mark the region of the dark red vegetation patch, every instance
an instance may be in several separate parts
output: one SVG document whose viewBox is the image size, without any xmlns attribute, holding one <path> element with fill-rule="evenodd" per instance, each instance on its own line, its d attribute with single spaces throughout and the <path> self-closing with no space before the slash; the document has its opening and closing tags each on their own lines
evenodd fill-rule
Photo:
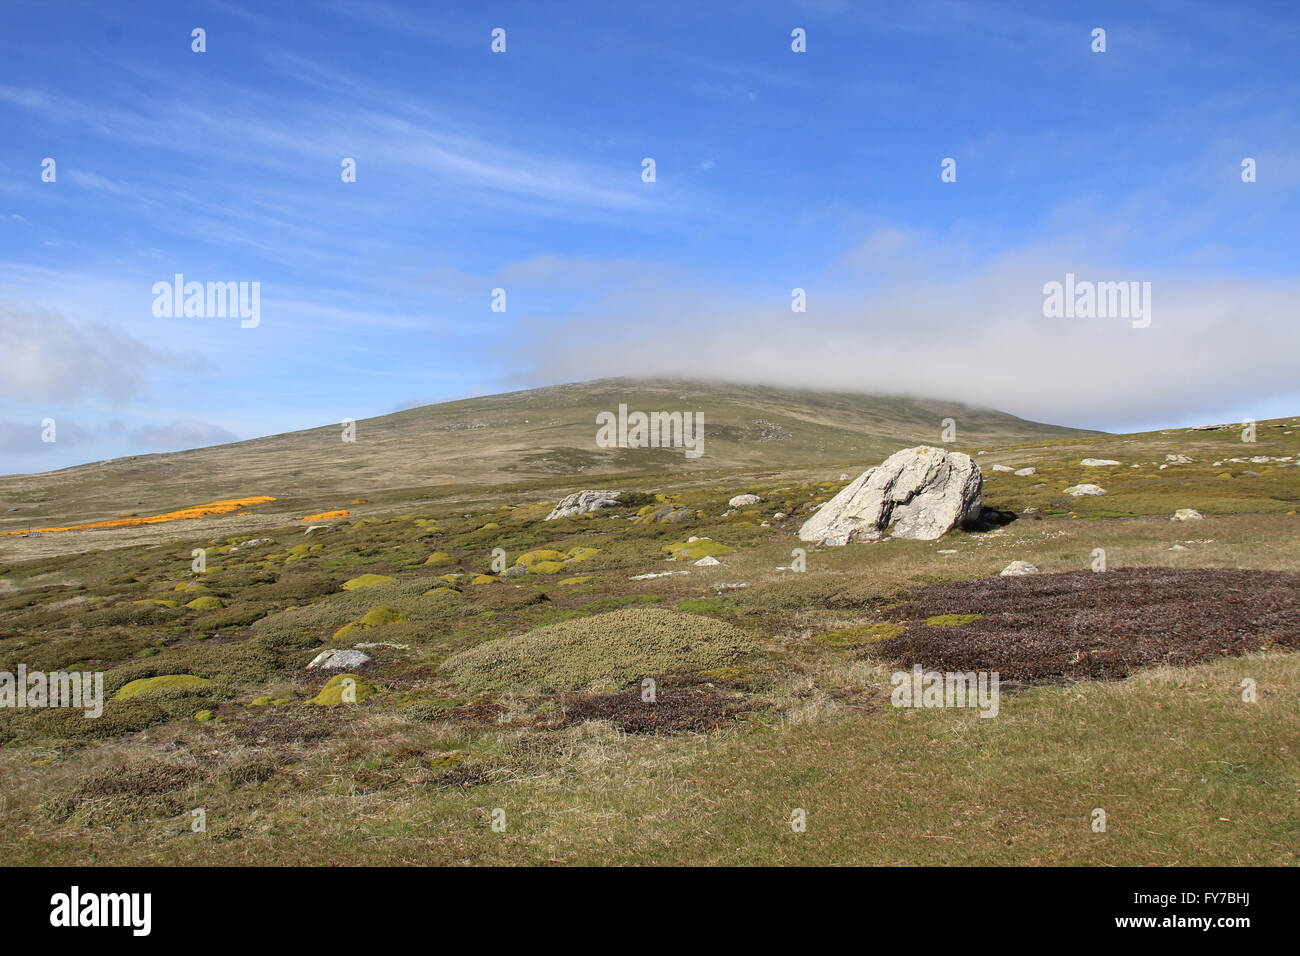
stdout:
<svg viewBox="0 0 1300 956">
<path fill-rule="evenodd" d="M 1288 573 L 1227 569 L 1132 568 L 1095 573 L 1088 571 L 988 578 L 926 587 L 895 612 L 911 622 L 905 631 L 887 644 L 888 651 L 907 668 L 915 664 L 942 671 L 997 671 L 1003 680 L 1118 679 L 1141 667 L 1162 664 L 1186 665 L 1273 648 L 1300 649 L 1300 577 Z M 941 614 L 982 614 L 982 618 L 961 626 L 926 626 L 924 620 Z"/>
<path fill-rule="evenodd" d="M 692 732 L 705 732 L 716 729 L 748 712 L 750 708 L 744 698 L 728 695 L 702 678 L 688 676 L 657 677 L 653 703 L 643 700 L 643 689 L 638 686 L 619 692 L 573 698 L 567 702 L 566 711 L 570 722 L 598 719 L 611 721 L 625 733 L 650 734 Z"/>
</svg>

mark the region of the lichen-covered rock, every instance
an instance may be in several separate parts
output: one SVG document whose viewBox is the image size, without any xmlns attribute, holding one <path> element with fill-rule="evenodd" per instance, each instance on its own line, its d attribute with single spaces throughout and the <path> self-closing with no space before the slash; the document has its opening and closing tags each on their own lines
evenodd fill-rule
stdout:
<svg viewBox="0 0 1300 956">
<path fill-rule="evenodd" d="M 641 524 L 674 524 L 697 519 L 702 516 L 702 512 L 679 505 L 664 504 L 664 505 L 652 508 L 639 515 L 634 519 L 634 523 Z"/>
<path fill-rule="evenodd" d="M 372 657 L 361 651 L 349 649 L 326 649 L 319 654 L 307 665 L 309 669 L 342 670 L 358 668 L 372 661 Z"/>
<path fill-rule="evenodd" d="M 1119 461 L 1107 459 L 1086 458 L 1081 460 L 1081 465 L 1088 467 L 1096 467 L 1115 466 L 1120 464 Z"/>
<path fill-rule="evenodd" d="M 1065 489 L 1065 493 L 1073 497 L 1086 496 L 1095 496 L 1106 495 L 1106 490 L 1097 485 L 1090 483 L 1083 483 L 1077 485 L 1071 486 Z"/>
<path fill-rule="evenodd" d="M 729 507 L 733 508 L 746 507 L 759 504 L 763 501 L 759 496 L 752 494 L 741 494 L 731 498 L 728 503 Z"/>
<path fill-rule="evenodd" d="M 1014 475 L 1022 477 L 1032 476 L 1036 474 L 1036 467 L 1025 467 L 1014 471 Z"/>
<path fill-rule="evenodd" d="M 801 540 L 839 546 L 858 539 L 878 539 L 890 527 L 894 537 L 932 541 L 958 525 L 973 521 L 980 513 L 982 501 L 982 477 L 979 467 L 969 455 L 921 445 L 895 453 L 879 466 L 867 470 L 818 510 L 797 532 Z"/>
<path fill-rule="evenodd" d="M 1039 569 L 1031 563 L 1023 560 L 1018 560 L 1010 562 L 1000 573 L 1000 576 L 1015 576 L 1039 573 Z"/>
<path fill-rule="evenodd" d="M 1188 508 L 1179 508 L 1175 513 L 1170 520 L 1182 521 L 1195 520 L 1201 520 L 1204 516 L 1194 509 Z"/>
<path fill-rule="evenodd" d="M 618 506 L 622 493 L 618 491 L 606 490 L 583 490 L 569 495 L 562 499 L 545 520 L 552 520 L 587 513 Z"/>
</svg>

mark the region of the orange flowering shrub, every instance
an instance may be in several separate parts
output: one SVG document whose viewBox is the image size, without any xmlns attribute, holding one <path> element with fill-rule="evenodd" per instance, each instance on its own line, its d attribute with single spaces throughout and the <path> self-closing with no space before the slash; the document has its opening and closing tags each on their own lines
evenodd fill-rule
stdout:
<svg viewBox="0 0 1300 956">
<path fill-rule="evenodd" d="M 336 510 L 307 516 L 300 520 L 304 522 L 329 519 L 348 516 L 352 513 L 346 510 Z"/>
<path fill-rule="evenodd" d="M 68 526 L 33 529 L 43 533 L 145 525 L 149 524 L 200 518 L 208 515 L 225 514 L 247 507 L 276 500 L 268 495 L 211 502 L 157 515 L 138 517 L 126 517 L 91 523 Z M 1 535 L 25 534 L 25 531 L 5 531 Z"/>
</svg>

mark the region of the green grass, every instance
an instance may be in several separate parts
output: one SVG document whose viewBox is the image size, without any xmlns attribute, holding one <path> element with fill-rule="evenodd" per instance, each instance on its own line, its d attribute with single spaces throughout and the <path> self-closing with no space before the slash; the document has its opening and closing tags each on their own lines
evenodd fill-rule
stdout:
<svg viewBox="0 0 1300 956">
<path fill-rule="evenodd" d="M 245 532 L 226 520 L 97 538 L 112 550 L 38 555 L 56 536 L 0 545 L 0 669 L 103 669 L 108 697 L 135 682 L 150 693 L 107 703 L 100 721 L 76 713 L 0 711 L 0 773 L 6 781 L 0 848 L 12 862 L 541 863 L 1273 863 L 1296 863 L 1300 656 L 1276 654 L 1143 674 L 1122 683 L 1005 691 L 996 720 L 953 711 L 896 711 L 888 705 L 889 640 L 899 632 L 894 606 L 921 585 L 994 575 L 1012 560 L 1030 560 L 1044 572 L 1088 569 L 1101 548 L 1108 566 L 1236 567 L 1300 571 L 1300 469 L 1277 463 L 1230 463 L 1232 457 L 1297 455 L 1300 439 L 1288 423 L 1261 423 L 1255 446 L 1221 432 L 1104 436 L 1028 430 L 980 445 L 987 506 L 1018 512 L 1019 519 L 995 531 L 837 548 L 806 547 L 792 535 L 813 507 L 903 442 L 863 437 L 843 424 L 856 406 L 834 396 L 808 396 L 800 414 L 819 419 L 790 446 L 749 442 L 746 421 L 761 416 L 797 433 L 798 422 L 768 406 L 725 421 L 720 460 L 675 471 L 637 454 L 616 481 L 566 474 L 541 451 L 512 484 L 477 479 L 447 488 L 439 481 L 287 500 L 281 515 Z M 748 701 L 747 717 L 709 735 L 642 737 L 565 719 L 569 698 L 687 670 Z M 302 669 L 322 647 L 372 642 L 359 705 L 314 706 L 341 696 L 341 678 Z M 627 486 L 635 506 L 557 523 L 541 520 L 561 496 L 586 484 Z M 529 551 L 566 569 L 473 586 L 500 546 L 511 565 Z M 724 568 L 707 571 L 666 559 L 694 536 L 727 546 Z M 347 504 L 369 498 L 331 532 L 303 537 L 299 516 Z M 683 525 L 634 524 L 627 519 L 648 501 L 700 513 Z M 732 495 L 760 494 L 763 514 L 793 514 L 769 529 L 745 514 L 721 517 Z M 88 519 L 112 497 L 108 485 L 58 504 Z M 1108 488 L 1105 498 L 1067 499 L 1059 489 L 1086 480 Z M 189 834 L 186 807 L 209 808 L 210 835 Z M 1260 682 L 1259 704 L 1244 705 L 1236 688 L 1246 675 Z M 1093 835 L 1086 822 L 1094 806 L 1107 809 L 1110 831 Z M 993 462 L 1039 469 L 1031 478 L 990 471 Z M 836 443 L 795 466 L 795 458 L 834 432 Z M 208 548 L 208 572 L 192 573 L 190 551 Z M 1082 469 L 1082 457 L 1117 458 L 1118 468 Z M 785 571 L 797 546 L 806 550 L 807 572 Z M 975 617 L 957 613 L 926 623 L 959 628 Z M 494 807 L 507 810 L 505 835 L 487 826 Z M 789 829 L 794 807 L 808 811 L 807 833 Z M 433 420 L 404 412 L 394 434 Z M 1170 522 L 1179 507 L 1196 508 L 1204 521 Z M 1187 454 L 1194 462 L 1158 469 L 1166 453 Z M 671 570 L 691 573 L 636 581 L 637 574 Z M 200 500 L 250 491 L 220 487 Z M 253 536 L 272 542 L 230 550 Z"/>
</svg>

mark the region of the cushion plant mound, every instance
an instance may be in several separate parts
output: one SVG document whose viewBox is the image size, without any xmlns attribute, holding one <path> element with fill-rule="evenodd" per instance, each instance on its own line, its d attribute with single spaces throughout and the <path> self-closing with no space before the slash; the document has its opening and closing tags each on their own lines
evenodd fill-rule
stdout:
<svg viewBox="0 0 1300 956">
<path fill-rule="evenodd" d="M 532 686 L 561 690 L 579 690 L 598 680 L 611 680 L 619 687 L 629 686 L 649 676 L 675 672 L 699 671 L 730 664 L 758 649 L 748 632 L 719 619 L 659 608 L 633 607 L 545 626 L 522 634 L 495 639 L 452 656 L 442 665 L 459 684 L 472 691 L 515 689 Z"/>
<path fill-rule="evenodd" d="M 452 564 L 452 559 L 450 555 L 444 552 L 434 552 L 424 561 L 425 566 L 442 566 Z"/>
<path fill-rule="evenodd" d="M 895 622 L 879 622 L 843 628 L 819 635 L 816 639 L 820 643 L 835 647 L 852 647 L 891 640 L 903 632 L 905 625 Z"/>
<path fill-rule="evenodd" d="M 185 605 L 188 608 L 196 610 L 215 610 L 223 607 L 222 601 L 214 596 L 207 595 L 196 598 Z"/>
<path fill-rule="evenodd" d="M 181 675 L 165 675 L 133 680 L 122 686 L 113 696 L 113 700 L 128 700 L 153 692 L 177 690 L 200 690 L 212 685 L 212 681 L 205 678 L 183 674 Z"/>
<path fill-rule="evenodd" d="M 659 506 L 648 506 L 649 510 L 642 508 L 633 522 L 641 525 L 655 524 L 674 524 L 692 520 L 703 516 L 702 512 L 682 506 L 667 504 Z"/>
<path fill-rule="evenodd" d="M 351 622 L 336 630 L 332 636 L 332 640 L 338 641 L 342 641 L 362 632 L 366 630 L 366 626 L 358 622 Z"/>
<path fill-rule="evenodd" d="M 562 552 L 551 549 L 538 549 L 521 554 L 515 563 L 531 569 L 536 564 L 546 562 L 563 562 L 568 556 Z"/>
<path fill-rule="evenodd" d="M 360 623 L 367 627 L 374 627 L 406 621 L 406 616 L 400 611 L 394 608 L 386 606 L 379 606 L 366 613 L 361 619 Z"/>
<path fill-rule="evenodd" d="M 685 542 L 678 542 L 662 546 L 664 549 L 670 551 L 674 557 L 687 560 L 697 560 L 701 558 L 735 553 L 736 549 L 706 538 L 698 538 L 693 541 Z"/>
<path fill-rule="evenodd" d="M 354 590 L 378 585 L 391 583 L 396 580 L 394 577 L 370 573 L 366 573 L 342 583 L 343 590 Z"/>
<path fill-rule="evenodd" d="M 475 575 L 471 580 L 471 585 L 479 585 L 496 583 L 498 579 L 494 575 L 481 573 Z"/>
<path fill-rule="evenodd" d="M 568 551 L 567 556 L 567 561 L 579 561 L 584 560 L 600 552 L 600 549 L 592 547 L 575 546 Z"/>
<path fill-rule="evenodd" d="M 558 586 L 562 587 L 575 586 L 584 584 L 590 581 L 595 580 L 595 576 L 589 575 L 569 577 L 558 582 Z"/>
<path fill-rule="evenodd" d="M 346 703 L 359 703 L 363 700 L 380 692 L 379 686 L 355 674 L 338 674 L 328 680 L 316 697 L 312 698 L 310 702 L 320 706 L 337 706 Z M 355 694 L 345 701 L 345 693 L 349 686 L 349 682 Z"/>
</svg>

